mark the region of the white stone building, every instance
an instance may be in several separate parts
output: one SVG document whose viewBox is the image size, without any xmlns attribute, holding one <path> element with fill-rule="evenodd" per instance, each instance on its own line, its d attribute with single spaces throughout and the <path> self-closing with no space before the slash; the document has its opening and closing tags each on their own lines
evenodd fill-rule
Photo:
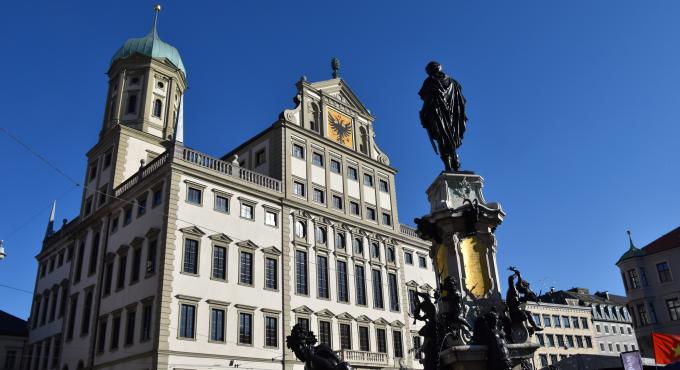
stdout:
<svg viewBox="0 0 680 370">
<path fill-rule="evenodd" d="M 283 112 L 270 126 L 220 159 L 190 148 L 184 143 L 183 96 L 187 85 L 185 69 L 177 49 L 159 39 L 154 25 L 147 37 L 128 40 L 112 58 L 103 122 L 98 141 L 88 153 L 80 215 L 54 232 L 52 217 L 42 249 L 36 258 L 40 266 L 36 279 L 27 350 L 27 369 L 220 369 L 229 367 L 255 370 L 303 368 L 285 345 L 285 337 L 295 323 L 302 323 L 357 368 L 417 368 L 418 327 L 408 318 L 412 291 L 432 289 L 436 283 L 427 244 L 398 220 L 394 168 L 376 144 L 373 117 L 341 78 L 312 83 L 302 80 L 297 83 L 297 107 Z"/>
</svg>

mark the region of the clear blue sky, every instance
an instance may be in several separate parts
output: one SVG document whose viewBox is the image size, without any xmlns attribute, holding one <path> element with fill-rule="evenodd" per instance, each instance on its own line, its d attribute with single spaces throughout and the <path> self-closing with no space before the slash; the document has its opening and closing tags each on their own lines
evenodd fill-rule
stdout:
<svg viewBox="0 0 680 370">
<path fill-rule="evenodd" d="M 626 229 L 630 228 L 638 245 L 643 245 L 679 225 L 678 198 L 680 140 L 680 4 L 676 1 L 443 1 L 426 4 L 407 1 L 188 2 L 165 1 L 159 20 L 159 36 L 179 49 L 188 72 L 189 89 L 185 101 L 185 143 L 207 153 L 221 155 L 272 123 L 282 109 L 291 107 L 295 81 L 303 74 L 313 81 L 330 78 L 329 61 L 334 55 L 341 59 L 341 74 L 376 117 L 376 140 L 399 170 L 397 185 L 400 219 L 407 223 L 428 211 L 424 191 L 442 167 L 417 119 L 421 103 L 417 95 L 428 60 L 440 60 L 446 71 L 460 81 L 468 101 L 469 127 L 460 153 L 464 169 L 474 170 L 486 178 L 486 200 L 501 202 L 508 216 L 498 230 L 498 265 L 503 269 L 512 264 L 520 268 L 536 289 L 581 287 L 623 293 L 615 261 L 627 249 Z M 4 4 L 0 17 L 2 87 L 0 91 L 1 124 L 77 180 L 84 178 L 85 152 L 96 142 L 102 119 L 110 57 L 127 38 L 144 36 L 151 26 L 153 1 L 83 2 L 17 1 Z M 39 250 L 52 199 L 59 197 L 57 220 L 76 216 L 82 191 L 0 133 L 0 239 L 5 239 L 8 258 L 0 262 L 0 283 L 32 291 L 36 269 L 35 256 Z M 27 318 L 32 295 L 0 287 L 0 309 Z"/>
</svg>

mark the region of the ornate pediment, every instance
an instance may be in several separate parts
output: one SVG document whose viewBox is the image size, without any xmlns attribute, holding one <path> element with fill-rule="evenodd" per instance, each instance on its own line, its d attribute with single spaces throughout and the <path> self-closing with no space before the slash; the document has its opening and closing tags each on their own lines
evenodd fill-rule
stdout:
<svg viewBox="0 0 680 370">
<path fill-rule="evenodd" d="M 406 286 L 413 288 L 418 288 L 419 286 L 417 282 L 413 280 L 411 280 L 406 283 Z"/>
<path fill-rule="evenodd" d="M 151 239 L 155 237 L 160 233 L 160 229 L 159 228 L 151 227 L 147 232 L 145 236 Z"/>
<path fill-rule="evenodd" d="M 357 323 L 358 322 L 365 323 L 369 323 L 373 321 L 370 318 L 365 315 L 361 315 L 356 318 Z"/>
<path fill-rule="evenodd" d="M 297 218 L 301 218 L 306 219 L 308 220 L 313 218 L 313 216 L 308 212 L 304 210 L 296 210 L 291 213 Z"/>
<path fill-rule="evenodd" d="M 244 240 L 237 243 L 235 244 L 238 246 L 243 248 L 252 249 L 254 250 L 259 248 L 259 246 L 250 240 Z"/>
<path fill-rule="evenodd" d="M 315 314 L 320 317 L 334 317 L 335 315 L 334 313 L 327 309 L 323 309 L 323 310 L 316 312 Z"/>
<path fill-rule="evenodd" d="M 367 117 L 372 118 L 372 116 L 368 110 L 344 80 L 340 79 L 332 79 L 334 80 L 329 80 L 312 83 L 310 86 L 320 92 L 324 103 L 347 114 L 353 115 L 360 114 Z"/>
<path fill-rule="evenodd" d="M 294 313 L 299 314 L 305 314 L 310 315 L 314 313 L 314 311 L 308 307 L 304 305 L 302 305 L 292 310 Z"/>
<path fill-rule="evenodd" d="M 209 236 L 210 239 L 214 241 L 228 244 L 232 242 L 232 239 L 227 236 L 228 235 L 221 233 L 217 233 L 219 234 L 214 234 Z"/>
<path fill-rule="evenodd" d="M 281 250 L 280 250 L 274 246 L 270 246 L 262 249 L 262 252 L 266 254 L 279 256 L 280 255 L 282 254 Z"/>
<path fill-rule="evenodd" d="M 332 223 L 328 218 L 320 216 L 321 217 L 315 217 L 314 220 L 315 223 L 325 225 L 332 225 Z"/>
<path fill-rule="evenodd" d="M 129 244 L 133 247 L 137 247 L 142 245 L 145 239 L 141 237 L 135 237 Z"/>
<path fill-rule="evenodd" d="M 187 234 L 202 237 L 200 236 L 204 236 L 206 233 L 202 231 L 202 230 L 195 226 L 189 226 L 191 227 L 187 227 L 180 229 L 181 232 Z"/>
<path fill-rule="evenodd" d="M 354 317 L 348 313 L 346 312 L 344 312 L 339 314 L 335 317 L 339 320 L 344 320 L 349 321 L 354 320 Z"/>
<path fill-rule="evenodd" d="M 420 289 L 421 289 L 425 291 L 430 291 L 434 289 L 433 287 L 426 283 L 422 285 L 421 284 Z"/>
<path fill-rule="evenodd" d="M 404 323 L 399 320 L 395 320 L 390 325 L 393 327 L 398 328 L 402 328 L 406 325 Z"/>
<path fill-rule="evenodd" d="M 374 325 L 379 326 L 390 326 L 390 322 L 389 322 L 383 318 L 376 319 L 378 320 L 373 321 Z"/>
</svg>

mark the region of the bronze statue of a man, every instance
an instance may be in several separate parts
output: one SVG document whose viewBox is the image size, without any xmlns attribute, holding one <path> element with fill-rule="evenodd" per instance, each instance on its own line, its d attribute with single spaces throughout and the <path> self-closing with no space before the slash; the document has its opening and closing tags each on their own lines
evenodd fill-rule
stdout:
<svg viewBox="0 0 680 370">
<path fill-rule="evenodd" d="M 425 67 L 428 75 L 419 92 L 423 104 L 420 114 L 421 124 L 427 131 L 435 152 L 440 155 L 447 172 L 458 171 L 460 167 L 460 162 L 456 151 L 461 145 L 466 126 L 467 118 L 465 111 L 465 101 L 460 84 L 442 71 L 442 67 L 438 62 L 432 61 Z"/>
</svg>

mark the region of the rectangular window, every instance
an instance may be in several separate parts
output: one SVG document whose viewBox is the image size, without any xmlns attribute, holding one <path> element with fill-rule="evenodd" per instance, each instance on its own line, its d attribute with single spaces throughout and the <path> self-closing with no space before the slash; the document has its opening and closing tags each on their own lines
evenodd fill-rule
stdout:
<svg viewBox="0 0 680 370">
<path fill-rule="evenodd" d="M 333 208 L 341 210 L 342 208 L 343 210 L 343 201 L 341 196 L 333 195 L 332 198 L 332 202 Z"/>
<path fill-rule="evenodd" d="M 104 169 L 108 168 L 111 164 L 112 158 L 112 152 L 110 151 L 104 155 L 103 168 Z"/>
<path fill-rule="evenodd" d="M 579 319 L 578 317 L 572 317 L 572 325 L 575 329 L 579 329 L 580 328 L 580 324 Z"/>
<path fill-rule="evenodd" d="M 380 353 L 387 353 L 386 331 L 385 329 L 380 328 L 376 328 L 376 333 L 377 351 Z"/>
<path fill-rule="evenodd" d="M 188 187 L 188 189 L 187 202 L 192 204 L 201 205 L 202 203 L 202 190 L 197 188 L 192 187 Z"/>
<path fill-rule="evenodd" d="M 258 166 L 262 165 L 262 164 L 266 163 L 266 153 L 264 149 L 263 149 L 256 152 L 255 157 L 255 165 Z"/>
<path fill-rule="evenodd" d="M 427 268 L 427 261 L 425 256 L 418 255 L 419 267 L 422 268 Z"/>
<path fill-rule="evenodd" d="M 249 285 L 253 285 L 253 268 L 252 264 L 253 260 L 253 256 L 251 252 L 240 251 L 240 257 L 239 266 L 240 264 L 239 282 L 243 284 Z"/>
<path fill-rule="evenodd" d="M 670 320 L 675 321 L 680 320 L 680 299 L 676 298 L 672 298 L 674 299 L 670 299 L 666 300 L 666 303 L 669 314 Z"/>
<path fill-rule="evenodd" d="M 118 216 L 114 216 L 116 217 L 111 220 L 111 229 L 110 233 L 112 234 L 116 232 L 118 228 L 119 223 L 119 219 Z"/>
<path fill-rule="evenodd" d="M 360 326 L 358 327 L 359 333 L 359 349 L 362 351 L 368 352 L 370 351 L 370 347 L 369 328 L 365 326 Z"/>
<path fill-rule="evenodd" d="M 402 335 L 401 331 L 393 331 L 393 335 L 394 357 L 397 358 L 402 358 L 403 356 L 403 352 Z"/>
<path fill-rule="evenodd" d="M 225 247 L 219 246 L 213 246 L 213 256 L 212 277 L 213 279 L 222 280 L 226 280 L 226 255 L 227 251 Z"/>
<path fill-rule="evenodd" d="M 265 346 L 270 347 L 278 347 L 278 319 L 275 317 L 266 316 L 265 319 Z"/>
<path fill-rule="evenodd" d="M 417 293 L 415 289 L 410 289 L 408 291 L 409 307 L 409 311 L 410 315 L 415 313 L 416 306 L 419 300 L 418 299 Z"/>
<path fill-rule="evenodd" d="M 364 174 L 364 185 L 366 186 L 373 187 L 373 176 L 369 174 Z"/>
<path fill-rule="evenodd" d="M 580 336 L 576 336 L 576 344 L 578 348 L 582 348 L 584 347 L 583 338 Z"/>
<path fill-rule="evenodd" d="M 329 298 L 328 268 L 328 260 L 326 256 L 319 255 L 317 258 L 317 276 L 318 294 L 319 298 Z"/>
<path fill-rule="evenodd" d="M 248 313 L 241 312 L 239 315 L 239 339 L 238 343 L 243 344 L 252 345 L 252 314 Z"/>
<path fill-rule="evenodd" d="M 312 159 L 312 164 L 320 167 L 324 167 L 323 158 L 324 157 L 320 154 L 315 152 L 313 152 Z"/>
<path fill-rule="evenodd" d="M 337 261 L 336 264 L 338 284 L 338 301 L 343 302 L 349 302 L 348 286 L 347 275 L 347 265 L 345 261 Z"/>
<path fill-rule="evenodd" d="M 181 304 L 180 320 L 179 327 L 179 338 L 187 338 L 191 339 L 195 338 L 195 334 L 196 306 L 189 304 Z"/>
<path fill-rule="evenodd" d="M 347 170 L 347 175 L 350 180 L 354 180 L 357 181 L 358 179 L 358 172 L 356 168 L 352 167 L 348 167 Z"/>
<path fill-rule="evenodd" d="M 142 253 L 142 247 L 137 247 L 139 248 L 135 248 L 133 252 L 132 269 L 130 282 L 133 283 L 139 280 L 140 276 L 141 263 Z"/>
<path fill-rule="evenodd" d="M 149 340 L 151 337 L 151 331 L 152 305 L 148 304 L 143 307 L 142 314 L 142 318 L 141 333 L 140 340 L 143 341 Z"/>
<path fill-rule="evenodd" d="M 152 207 L 155 207 L 161 204 L 162 202 L 162 195 L 163 193 L 161 188 L 160 188 L 153 190 L 152 201 Z"/>
<path fill-rule="evenodd" d="M 307 295 L 308 293 L 307 265 L 307 253 L 304 251 L 296 250 L 295 255 L 296 277 L 296 293 L 299 294 Z"/>
<path fill-rule="evenodd" d="M 157 240 L 153 240 L 149 242 L 148 246 L 146 264 L 146 275 L 153 274 L 155 271 L 156 260 L 157 248 Z"/>
<path fill-rule="evenodd" d="M 382 285 L 382 278 L 381 271 L 373 268 L 372 273 L 373 290 L 374 304 L 374 308 L 380 308 L 380 309 L 384 308 Z"/>
<path fill-rule="evenodd" d="M 221 309 L 211 308 L 210 329 L 210 340 L 217 342 L 225 342 L 225 310 Z"/>
<path fill-rule="evenodd" d="M 409 265 L 413 265 L 413 253 L 409 251 L 404 251 L 405 263 Z"/>
<path fill-rule="evenodd" d="M 278 267 L 277 260 L 274 258 L 267 257 L 265 260 L 265 288 L 274 290 L 278 290 L 278 283 L 277 279 L 278 275 L 277 268 Z"/>
<path fill-rule="evenodd" d="M 667 262 L 663 262 L 656 264 L 656 266 L 660 282 L 663 283 L 672 281 L 672 277 L 671 275 L 669 266 Z"/>
<path fill-rule="evenodd" d="M 375 221 L 376 219 L 376 212 L 374 208 L 370 207 L 366 207 L 366 218 L 370 220 Z"/>
<path fill-rule="evenodd" d="M 191 274 L 198 274 L 198 241 L 191 239 L 185 239 L 184 247 L 183 266 L 183 272 Z"/>
<path fill-rule="evenodd" d="M 298 196 L 303 197 L 305 196 L 305 186 L 303 183 L 296 181 L 294 181 L 293 184 L 293 194 Z"/>
<path fill-rule="evenodd" d="M 137 201 L 137 217 L 141 217 L 142 216 L 146 213 L 147 201 L 146 194 L 143 198 L 139 198 Z"/>
<path fill-rule="evenodd" d="M 292 153 L 293 157 L 301 159 L 304 159 L 304 147 L 298 144 L 293 144 L 292 151 Z"/>
<path fill-rule="evenodd" d="M 562 324 L 564 328 L 570 328 L 570 322 L 569 317 L 562 317 Z"/>
<path fill-rule="evenodd" d="M 119 260 L 117 276 L 116 290 L 118 290 L 123 289 L 126 275 L 127 255 L 119 255 Z"/>
<path fill-rule="evenodd" d="M 588 319 L 586 318 L 581 318 L 581 325 L 583 329 L 588 329 L 589 327 L 588 323 Z"/>
<path fill-rule="evenodd" d="M 385 180 L 381 180 L 383 179 L 379 180 L 379 190 L 383 192 L 389 192 L 388 182 Z"/>
<path fill-rule="evenodd" d="M 552 316 L 553 322 L 553 326 L 557 328 L 561 327 L 561 323 L 560 318 L 559 316 L 554 315 Z"/>
<path fill-rule="evenodd" d="M 392 273 L 388 273 L 388 285 L 390 304 L 390 310 L 395 311 L 399 311 L 399 301 L 397 283 L 397 278 L 396 274 Z"/>
<path fill-rule="evenodd" d="M 646 311 L 646 307 L 645 304 L 640 304 L 636 307 L 638 308 L 639 320 L 640 326 L 644 326 L 649 324 L 649 322 Z"/>
<path fill-rule="evenodd" d="M 310 329 L 310 323 L 308 318 L 302 317 L 298 317 L 297 320 L 297 325 L 298 323 L 300 327 L 306 331 L 309 331 Z"/>
<path fill-rule="evenodd" d="M 341 349 L 346 349 L 350 350 L 351 348 L 351 328 L 350 324 L 341 323 L 339 324 L 340 334 L 340 343 Z"/>
<path fill-rule="evenodd" d="M 366 305 L 366 297 L 365 276 L 365 272 L 364 267 L 360 265 L 355 265 L 355 279 L 356 301 L 356 305 Z"/>
<path fill-rule="evenodd" d="M 88 270 L 88 276 L 93 275 L 96 271 L 97 266 L 98 262 L 98 258 L 100 239 L 100 234 L 98 231 L 93 237 L 91 250 L 89 263 Z"/>
<path fill-rule="evenodd" d="M 574 337 L 572 335 L 568 335 L 566 336 L 567 346 L 569 348 L 573 348 L 575 346 L 574 341 Z"/>
<path fill-rule="evenodd" d="M 97 353 L 103 353 L 105 349 L 106 336 L 107 330 L 107 318 L 105 317 L 100 319 L 99 326 L 98 330 L 99 330 L 98 334 L 97 343 Z"/>
<path fill-rule="evenodd" d="M 96 178 L 97 174 L 97 161 L 95 161 L 89 168 L 89 172 L 88 181 L 92 181 Z"/>
<path fill-rule="evenodd" d="M 350 201 L 350 213 L 353 215 L 360 215 L 360 211 L 359 204 L 358 202 Z"/>
<path fill-rule="evenodd" d="M 544 315 L 543 318 L 543 327 L 550 327 L 552 326 L 550 316 L 548 315 Z"/>
<path fill-rule="evenodd" d="M 318 203 L 325 203 L 325 194 L 323 190 L 318 189 L 314 189 L 313 194 L 313 200 Z"/>
<path fill-rule="evenodd" d="M 328 345 L 330 347 L 332 346 L 331 341 L 331 322 L 327 321 L 319 321 L 319 343 Z"/>
<path fill-rule="evenodd" d="M 214 209 L 219 212 L 225 213 L 229 213 L 229 198 L 217 195 L 215 195 L 215 200 Z"/>
<path fill-rule="evenodd" d="M 628 272 L 629 280 L 629 284 L 631 289 L 635 289 L 640 287 L 640 282 L 637 273 L 635 269 L 630 269 Z"/>
<path fill-rule="evenodd" d="M 112 320 L 112 327 L 110 349 L 113 350 L 117 349 L 119 346 L 120 331 L 121 323 L 121 317 L 119 316 L 114 316 Z"/>
<path fill-rule="evenodd" d="M 66 339 L 70 341 L 73 337 L 74 328 L 75 324 L 75 317 L 77 309 L 77 295 L 75 295 L 71 297 L 70 302 L 68 318 L 68 322 Z"/>
<path fill-rule="evenodd" d="M 114 263 L 112 262 L 108 262 L 105 268 L 105 271 L 103 285 L 103 295 L 105 296 L 110 294 L 111 293 L 111 289 L 113 273 Z"/>
<path fill-rule="evenodd" d="M 92 305 L 93 295 L 92 291 L 88 291 L 86 295 L 82 313 L 81 318 L 82 316 L 81 327 L 81 335 L 85 335 L 89 333 L 90 325 L 90 319 L 92 311 Z"/>
<path fill-rule="evenodd" d="M 131 223 L 132 219 L 132 209 L 133 208 L 129 207 L 123 210 L 123 216 L 124 220 L 123 221 L 123 225 L 127 225 Z"/>
<path fill-rule="evenodd" d="M 382 222 L 384 225 L 391 226 L 392 224 L 391 219 L 391 215 L 388 213 L 383 212 L 382 215 Z"/>
<path fill-rule="evenodd" d="M 547 334 L 546 336 L 549 348 L 550 347 L 555 347 L 555 339 L 553 334 Z"/>
<path fill-rule="evenodd" d="M 254 209 L 253 205 L 245 203 L 242 203 L 241 206 L 240 213 L 240 217 L 243 218 L 253 220 L 254 218 Z"/>
<path fill-rule="evenodd" d="M 274 226 L 274 227 L 278 226 L 278 213 L 271 211 L 265 211 L 265 224 L 269 226 Z"/>
<path fill-rule="evenodd" d="M 339 161 L 332 159 L 331 158 L 330 164 L 330 168 L 331 172 L 339 174 L 341 173 L 341 165 Z"/>
<path fill-rule="evenodd" d="M 590 336 L 585 336 L 584 338 L 586 343 L 586 347 L 588 348 L 592 348 L 592 340 Z"/>
<path fill-rule="evenodd" d="M 136 311 L 128 311 L 126 315 L 126 319 L 125 336 L 124 344 L 127 346 L 132 345 L 134 340 L 135 323 L 136 317 Z"/>
</svg>

